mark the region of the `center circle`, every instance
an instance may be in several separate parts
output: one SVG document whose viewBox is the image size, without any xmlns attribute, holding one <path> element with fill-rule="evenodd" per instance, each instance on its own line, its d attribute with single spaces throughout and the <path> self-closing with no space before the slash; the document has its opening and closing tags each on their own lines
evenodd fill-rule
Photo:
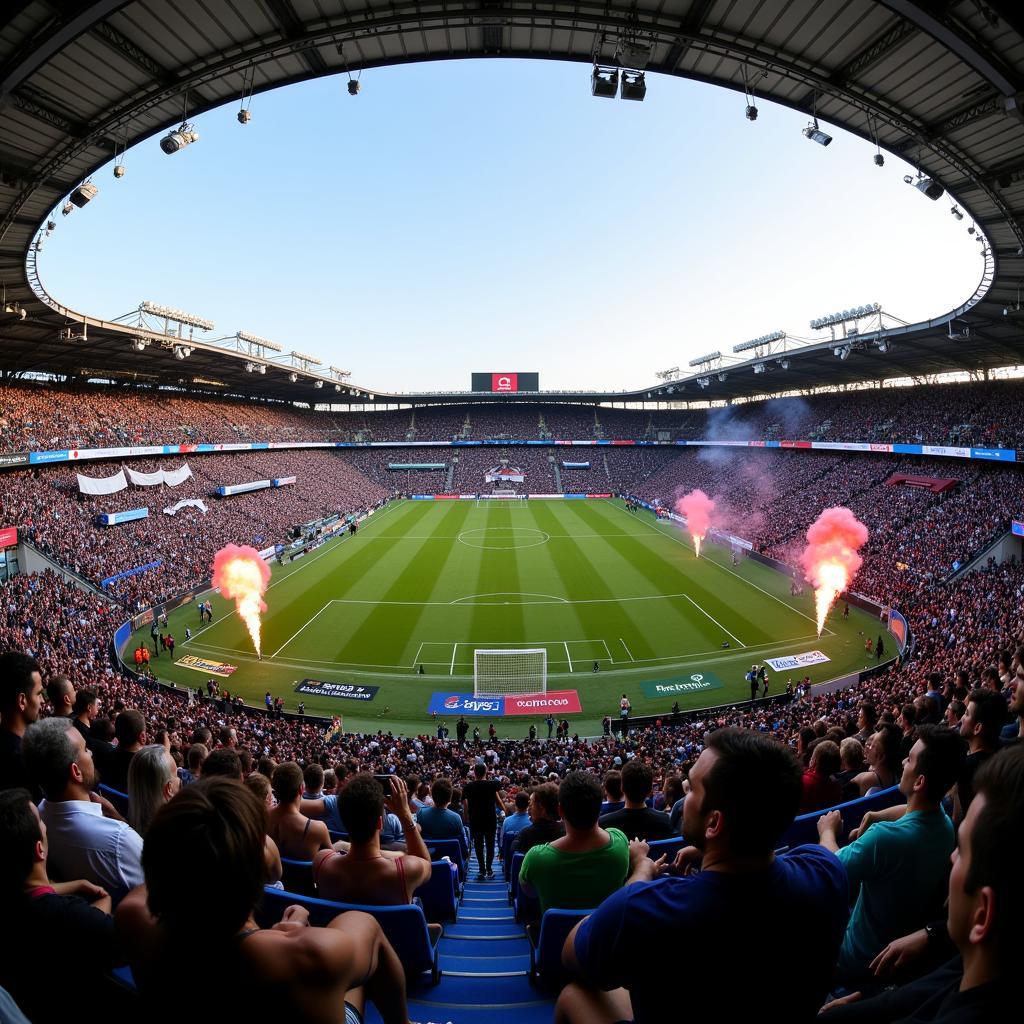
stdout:
<svg viewBox="0 0 1024 1024">
<path fill-rule="evenodd" d="M 523 527 L 490 527 L 492 528 L 470 530 L 462 532 L 458 535 L 458 541 L 470 547 L 481 549 L 506 550 L 529 548 L 547 543 L 551 536 L 544 531 Z"/>
</svg>

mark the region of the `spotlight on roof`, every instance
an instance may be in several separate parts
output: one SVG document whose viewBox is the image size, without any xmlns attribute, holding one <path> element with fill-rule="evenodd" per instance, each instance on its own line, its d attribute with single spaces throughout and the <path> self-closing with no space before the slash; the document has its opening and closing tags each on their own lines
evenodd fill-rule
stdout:
<svg viewBox="0 0 1024 1024">
<path fill-rule="evenodd" d="M 613 98 L 617 95 L 619 84 L 619 73 L 618 68 L 598 65 L 594 65 L 592 73 L 592 95 L 596 97 Z"/>
<path fill-rule="evenodd" d="M 763 362 L 753 363 L 753 372 L 756 374 L 764 374 L 767 370 L 766 366 Z"/>
<path fill-rule="evenodd" d="M 623 70 L 622 74 L 620 98 L 626 100 L 643 101 L 646 93 L 645 73 L 640 71 Z"/>
<path fill-rule="evenodd" d="M 783 358 L 778 361 L 778 365 L 784 370 L 788 370 L 791 364 L 789 358 Z"/>
<path fill-rule="evenodd" d="M 347 84 L 347 91 L 350 96 L 355 96 L 359 94 L 361 87 L 360 81 L 351 78 Z"/>
<path fill-rule="evenodd" d="M 718 373 L 718 381 L 724 383 L 727 379 L 728 373 L 723 371 Z"/>
<path fill-rule="evenodd" d="M 878 340 L 877 345 L 878 351 L 883 354 L 888 354 L 892 349 L 892 343 L 887 337 L 883 337 Z"/>
<path fill-rule="evenodd" d="M 337 392 L 341 392 L 342 388 L 341 385 L 336 383 L 334 386 L 334 390 Z"/>
<path fill-rule="evenodd" d="M 76 207 L 69 199 L 64 205 L 61 211 L 63 216 L 67 216 L 74 212 Z"/>
<path fill-rule="evenodd" d="M 820 129 L 816 116 L 803 130 L 802 133 L 805 137 L 817 143 L 822 146 L 826 146 L 830 145 L 832 141 L 832 137 Z"/>
<path fill-rule="evenodd" d="M 289 381 L 292 383 L 296 383 L 298 380 L 298 374 L 292 371 L 289 375 Z"/>
<path fill-rule="evenodd" d="M 132 339 L 131 344 L 133 349 L 137 352 L 141 353 L 148 347 L 150 343 L 148 339 L 138 336 Z"/>
<path fill-rule="evenodd" d="M 314 387 L 318 389 L 322 389 L 323 387 L 323 381 L 318 379 L 314 381 Z"/>
<path fill-rule="evenodd" d="M 941 198 L 945 191 L 942 185 L 932 178 L 924 176 L 919 173 L 916 179 L 910 175 L 904 175 L 904 182 L 913 186 L 930 199 L 936 201 Z"/>
<path fill-rule="evenodd" d="M 70 203 L 77 207 L 81 208 L 88 204 L 98 193 L 98 187 L 87 180 L 71 191 L 69 198 Z"/>
<path fill-rule="evenodd" d="M 745 113 L 746 119 L 753 122 L 757 120 L 759 111 L 757 107 L 752 104 L 748 104 L 745 109 Z"/>
<path fill-rule="evenodd" d="M 28 312 L 16 302 L 6 302 L 4 305 L 4 313 L 13 316 L 22 321 L 28 318 Z"/>
<path fill-rule="evenodd" d="M 963 214 L 955 204 L 951 209 L 951 213 L 958 221 L 962 221 L 964 216 Z"/>
<path fill-rule="evenodd" d="M 192 348 L 182 345 L 175 345 L 173 350 L 174 357 L 179 360 L 183 360 L 190 356 L 193 350 Z"/>
<path fill-rule="evenodd" d="M 237 116 L 238 123 L 244 125 L 250 123 L 251 119 L 251 114 L 250 110 L 243 108 L 238 111 Z"/>
<path fill-rule="evenodd" d="M 126 172 L 126 167 L 122 164 L 116 164 L 113 169 L 113 175 L 115 179 L 119 179 L 123 178 Z"/>
<path fill-rule="evenodd" d="M 880 167 L 884 166 L 884 156 L 880 152 L 876 152 L 873 158 L 873 161 L 876 166 Z"/>
<path fill-rule="evenodd" d="M 836 346 L 833 350 L 833 355 L 842 360 L 846 360 L 849 356 L 852 348 L 848 345 L 843 345 L 841 346 Z"/>
<path fill-rule="evenodd" d="M 160 147 L 165 154 L 172 155 L 189 145 L 199 140 L 200 136 L 193 126 L 187 122 L 183 122 L 177 129 L 172 129 L 160 142 Z"/>
</svg>

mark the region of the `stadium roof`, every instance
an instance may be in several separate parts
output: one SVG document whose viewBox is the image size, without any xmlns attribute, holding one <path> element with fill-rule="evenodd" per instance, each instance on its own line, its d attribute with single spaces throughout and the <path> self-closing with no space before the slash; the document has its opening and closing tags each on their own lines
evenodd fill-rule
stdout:
<svg viewBox="0 0 1024 1024">
<path fill-rule="evenodd" d="M 0 50 L 0 275 L 7 297 L 29 315 L 0 313 L 0 371 L 98 376 L 308 402 L 457 400 L 466 394 L 396 395 L 360 387 L 302 361 L 272 359 L 262 374 L 252 352 L 96 320 L 49 297 L 36 269 L 34 245 L 50 217 L 76 187 L 121 148 L 179 125 L 185 100 L 189 117 L 240 98 L 239 84 L 247 74 L 257 92 L 312 78 L 401 63 L 469 57 L 531 57 L 638 67 L 743 91 L 744 73 L 757 79 L 757 96 L 808 113 L 870 140 L 873 124 L 881 149 L 908 159 L 944 187 L 979 228 L 983 268 L 976 293 L 962 306 L 931 322 L 857 336 L 843 359 L 832 341 L 688 376 L 638 392 L 542 392 L 546 400 L 603 401 L 720 399 L 877 378 L 979 369 L 1024 362 L 1024 312 L 1015 317 L 1024 271 L 1024 14 L 1018 0 L 919 2 L 894 0 L 641 0 L 636 4 L 583 0 L 360 3 L 307 0 L 8 0 Z"/>
</svg>

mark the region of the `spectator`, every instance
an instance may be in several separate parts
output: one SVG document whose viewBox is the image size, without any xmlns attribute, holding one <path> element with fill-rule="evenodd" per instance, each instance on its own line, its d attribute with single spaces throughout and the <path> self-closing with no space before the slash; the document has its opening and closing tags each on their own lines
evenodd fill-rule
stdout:
<svg viewBox="0 0 1024 1024">
<path fill-rule="evenodd" d="M 600 816 L 600 826 L 606 829 L 613 828 L 621 830 L 628 839 L 641 839 L 653 841 L 670 838 L 674 835 L 669 814 L 649 808 L 645 803 L 653 788 L 653 771 L 651 767 L 637 758 L 628 762 L 622 770 L 621 779 L 625 800 L 625 808 Z"/>
<path fill-rule="evenodd" d="M 132 888 L 142 882 L 142 840 L 138 833 L 124 822 L 106 817 L 98 798 L 91 792 L 97 780 L 93 757 L 81 733 L 67 718 L 52 718 L 37 722 L 25 732 L 23 755 L 28 774 L 38 783 L 46 797 L 38 811 L 47 831 L 50 864 L 62 878 L 83 878 L 101 887 L 110 894 L 115 905 Z"/>
<path fill-rule="evenodd" d="M 162 744 L 152 744 L 138 748 L 129 765 L 126 789 L 129 797 L 128 823 L 141 836 L 145 837 L 151 822 L 157 811 L 177 793 L 181 785 L 173 757 Z M 128 711 L 118 716 L 119 722 Z"/>
<path fill-rule="evenodd" d="M 622 794 L 622 780 L 620 771 L 610 771 L 605 774 L 603 782 L 605 798 L 601 807 L 601 815 L 621 810 L 626 806 Z"/>
<path fill-rule="evenodd" d="M 821 844 L 838 856 L 858 894 L 838 959 L 837 979 L 846 986 L 857 984 L 869 975 L 869 965 L 889 941 L 927 923 L 941 903 L 941 891 L 948 875 L 948 860 L 954 846 L 953 826 L 941 807 L 941 800 L 962 772 L 966 755 L 965 744 L 958 734 L 942 727 L 922 726 L 905 764 L 899 786 L 907 801 L 905 812 L 895 820 L 877 821 L 867 817 L 850 844 L 840 849 L 837 842 L 842 820 L 838 811 L 829 812 L 818 821 Z"/>
<path fill-rule="evenodd" d="M 859 789 L 854 781 L 866 768 L 863 745 L 853 735 L 843 739 L 839 744 L 840 756 L 840 771 L 834 775 L 835 781 L 840 785 L 842 792 L 842 799 L 846 801 L 854 799 L 861 795 Z"/>
<path fill-rule="evenodd" d="M 304 785 L 302 799 L 319 800 L 324 797 L 323 788 L 325 775 L 324 770 L 319 764 L 313 763 L 306 766 L 303 771 Z"/>
<path fill-rule="evenodd" d="M 627 883 L 570 933 L 563 952 L 564 963 L 581 975 L 581 983 L 565 987 L 556 1006 L 556 1020 L 593 1023 L 631 1019 L 640 1024 L 663 1019 L 665 993 L 663 973 L 652 969 L 651 950 L 684 950 L 687 974 L 697 981 L 686 989 L 686 1016 L 694 1020 L 761 1016 L 766 991 L 795 1020 L 810 1019 L 823 1002 L 847 918 L 847 880 L 834 855 L 817 847 L 801 847 L 778 857 L 773 852 L 800 805 L 801 765 L 786 746 L 756 732 L 725 728 L 712 733 L 690 774 L 691 787 L 684 809 L 683 833 L 694 845 L 679 852 L 673 867 L 676 877 L 663 877 L 666 865 L 635 854 L 646 850 L 643 842 L 631 849 L 631 873 Z M 743 984 L 737 984 L 737 962 L 721 953 L 735 942 L 735 921 L 743 920 L 745 949 L 757 951 L 742 962 Z M 801 949 L 800 970 L 793 970 L 792 949 Z"/>
<path fill-rule="evenodd" d="M 468 820 L 476 851 L 479 870 L 478 879 L 493 878 L 494 873 L 492 867 L 497 826 L 496 811 L 504 811 L 500 785 L 496 780 L 486 778 L 487 770 L 485 764 L 477 763 L 474 767 L 474 780 L 463 786 L 463 794 L 467 807 Z"/>
<path fill-rule="evenodd" d="M 98 995 L 96 988 L 97 976 L 123 962 L 111 917 L 111 898 L 102 888 L 88 881 L 50 882 L 47 871 L 48 847 L 46 829 L 26 789 L 10 789 L 0 792 L 0 889 L 3 895 L 5 929 L 10 939 L 0 963 L 0 981 L 34 1021 L 71 1019 L 81 1014 L 81 989 L 75 985 L 55 984 L 51 958 L 40 953 L 53 947 L 55 941 L 68 944 L 74 951 L 76 969 L 90 982 L 92 994 Z"/>
<path fill-rule="evenodd" d="M 521 831 L 514 842 L 513 847 L 514 852 L 526 853 L 534 846 L 552 842 L 565 835 L 565 827 L 560 819 L 558 790 L 558 786 L 549 782 L 535 787 L 530 791 L 528 809 L 531 824 Z"/>
<path fill-rule="evenodd" d="M 584 772 L 570 772 L 562 781 L 558 789 L 559 811 L 567 834 L 551 843 L 533 847 L 525 856 L 520 870 L 519 885 L 526 894 L 537 896 L 542 914 L 552 907 L 568 909 L 588 909 L 596 906 L 624 883 L 630 864 L 630 844 L 623 832 L 614 827 L 606 829 L 598 824 L 603 789 L 596 777 Z"/>
<path fill-rule="evenodd" d="M 26 770 L 22 756 L 22 741 L 27 728 L 38 720 L 42 708 L 43 686 L 39 666 L 35 660 L 27 655 L 16 651 L 8 651 L 0 655 L 0 789 L 27 788 L 36 800 L 39 792 Z"/>
<path fill-rule="evenodd" d="M 327 825 L 321 821 L 314 821 L 302 814 L 299 808 L 302 797 L 304 778 L 301 768 L 294 762 L 285 762 L 274 769 L 271 784 L 278 804 L 268 812 L 268 833 L 274 841 L 283 857 L 301 861 L 311 861 L 316 851 L 331 849 L 332 844 Z"/>
<path fill-rule="evenodd" d="M 114 727 L 117 746 L 100 765 L 102 781 L 114 789 L 122 793 L 128 793 L 128 782 L 131 765 L 135 756 L 147 742 L 145 718 L 140 711 L 129 709 L 120 713 L 115 720 Z"/>
<path fill-rule="evenodd" d="M 453 796 L 453 788 L 451 783 L 446 777 L 436 777 L 431 786 L 432 806 L 424 806 L 416 815 L 421 834 L 425 840 L 457 839 L 460 843 L 464 859 L 468 854 L 468 845 L 461 817 L 448 808 Z"/>
<path fill-rule="evenodd" d="M 55 717 L 72 717 L 76 695 L 74 686 L 69 678 L 65 675 L 51 677 L 46 687 L 47 695 Z"/>
<path fill-rule="evenodd" d="M 118 910 L 117 921 L 130 953 L 133 974 L 152 1017 L 168 1022 L 180 1018 L 180 1000 L 167 998 L 167 966 L 186 948 L 194 953 L 194 964 L 175 981 L 184 1000 L 201 999 L 204 1012 L 220 1019 L 280 1020 L 336 1020 L 343 999 L 346 1019 L 362 1020 L 364 996 L 373 1001 L 386 1024 L 407 1024 L 404 973 L 397 957 L 374 919 L 364 914 L 342 914 L 325 928 L 309 927 L 308 912 L 299 906 L 288 907 L 280 923 L 265 931 L 253 919 L 267 877 L 262 852 L 266 829 L 266 810 L 253 793 L 227 779 L 212 778 L 188 787 L 158 813 L 151 826 L 145 849 L 146 886 L 135 889 Z"/>
<path fill-rule="evenodd" d="M 501 842 L 503 845 L 506 835 L 516 834 L 529 825 L 531 820 L 528 813 L 529 799 L 529 794 L 522 790 L 515 794 L 514 802 L 515 812 L 507 815 L 502 824 L 501 831 Z"/>
<path fill-rule="evenodd" d="M 840 748 L 831 740 L 819 740 L 814 746 L 811 754 L 810 765 L 803 773 L 803 791 L 799 810 L 801 814 L 838 804 L 842 799 L 842 787 L 833 777 L 841 765 Z"/>
<path fill-rule="evenodd" d="M 968 752 L 963 772 L 957 782 L 954 792 L 954 823 L 960 825 L 974 796 L 973 780 L 977 771 L 999 748 L 999 735 L 1006 719 L 1006 704 L 1001 694 L 979 688 L 970 692 L 963 717 L 958 726 L 960 734 L 968 743 Z"/>
<path fill-rule="evenodd" d="M 900 733 L 896 727 L 890 724 L 883 724 L 868 739 L 865 749 L 865 758 L 869 768 L 853 780 L 861 796 L 894 786 L 898 780 Z"/>
<path fill-rule="evenodd" d="M 187 767 L 177 769 L 183 786 L 189 785 L 201 778 L 203 765 L 208 755 L 208 750 L 205 744 L 198 742 L 194 742 L 188 747 L 187 762 Z"/>
</svg>

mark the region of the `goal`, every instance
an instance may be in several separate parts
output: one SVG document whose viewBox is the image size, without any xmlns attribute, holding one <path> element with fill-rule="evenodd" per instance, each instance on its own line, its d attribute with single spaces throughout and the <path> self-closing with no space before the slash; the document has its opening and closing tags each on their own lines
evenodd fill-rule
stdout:
<svg viewBox="0 0 1024 1024">
<path fill-rule="evenodd" d="M 518 694 L 546 693 L 547 673 L 547 652 L 545 648 L 535 649 L 474 649 L 474 696 L 496 696 Z"/>
</svg>

